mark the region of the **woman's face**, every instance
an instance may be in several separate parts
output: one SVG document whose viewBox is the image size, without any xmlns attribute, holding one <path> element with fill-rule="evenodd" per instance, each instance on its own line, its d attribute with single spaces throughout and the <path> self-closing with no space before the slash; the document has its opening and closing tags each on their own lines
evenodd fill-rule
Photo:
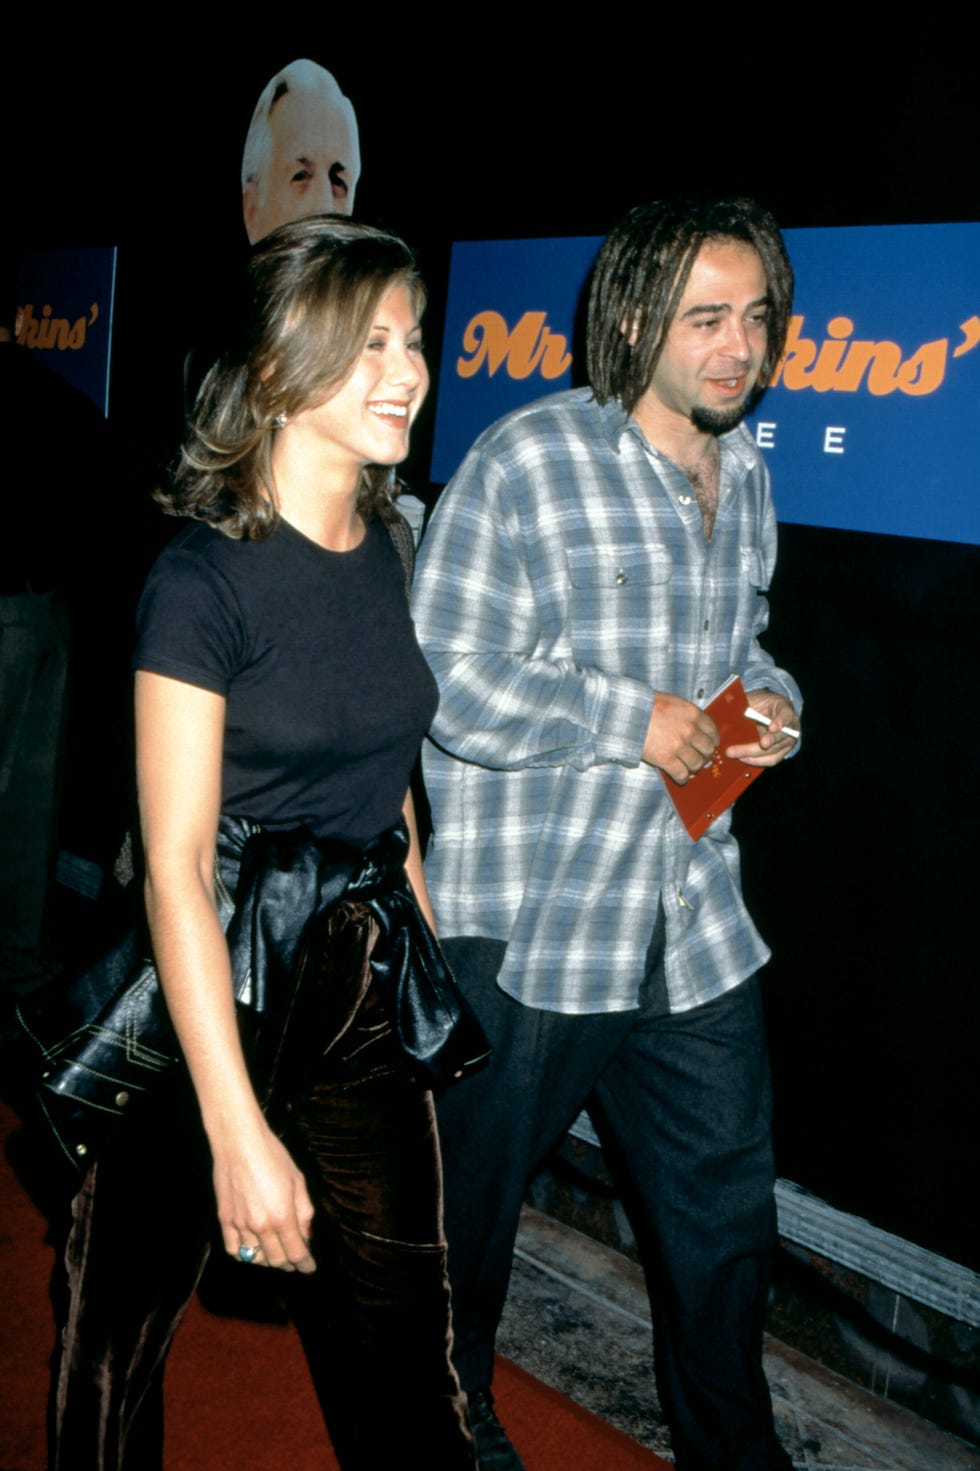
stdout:
<svg viewBox="0 0 980 1471">
<path fill-rule="evenodd" d="M 410 429 L 428 389 L 429 377 L 422 350 L 422 338 L 411 291 L 403 282 L 393 287 L 382 299 L 374 315 L 374 321 L 354 370 L 345 383 L 321 404 L 292 416 L 282 434 L 290 434 L 297 449 L 305 442 L 340 475 L 356 480 L 365 464 L 395 465 L 406 457 L 409 447 Z"/>
</svg>

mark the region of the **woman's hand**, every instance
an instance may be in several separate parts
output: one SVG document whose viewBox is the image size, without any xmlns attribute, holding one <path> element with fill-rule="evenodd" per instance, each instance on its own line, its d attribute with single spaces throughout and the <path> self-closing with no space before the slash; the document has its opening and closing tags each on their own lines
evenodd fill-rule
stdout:
<svg viewBox="0 0 980 1471">
<path fill-rule="evenodd" d="M 316 1266 L 308 1248 L 314 1212 L 304 1177 L 284 1146 L 262 1122 L 257 1131 L 225 1148 L 214 1149 L 214 1183 L 218 1214 L 226 1251 L 239 1260 L 241 1247 L 259 1247 L 253 1262 L 287 1271 L 313 1272 Z"/>
</svg>

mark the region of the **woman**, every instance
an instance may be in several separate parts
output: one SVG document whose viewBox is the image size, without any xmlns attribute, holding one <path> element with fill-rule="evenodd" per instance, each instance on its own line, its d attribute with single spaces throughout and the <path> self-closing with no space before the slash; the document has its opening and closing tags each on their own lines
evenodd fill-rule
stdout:
<svg viewBox="0 0 980 1471">
<path fill-rule="evenodd" d="M 187 1068 L 98 1157 L 77 1200 L 68 1258 L 72 1297 L 56 1400 L 57 1466 L 148 1468 L 161 1462 L 160 1381 L 171 1336 L 202 1269 L 215 1203 L 226 1252 L 243 1261 L 291 1273 L 292 1304 L 341 1466 L 475 1466 L 464 1401 L 452 1366 L 439 1162 L 431 1099 L 406 1062 L 363 956 L 371 926 L 337 898 L 336 872 L 350 881 L 365 850 L 402 870 L 398 823 L 405 814 L 410 890 L 431 924 L 407 781 L 436 703 L 435 685 L 413 638 L 389 492 L 428 384 L 419 323 L 424 294 L 410 254 L 398 239 L 333 217 L 287 224 L 259 245 L 250 265 L 246 344 L 206 378 L 165 509 L 190 519 L 154 566 L 140 605 L 136 671 L 137 763 L 149 927 L 159 976 Z M 265 1012 L 247 1063 L 233 994 Z M 287 1031 L 284 986 L 298 968 L 306 979 Z M 233 961 L 246 930 L 251 939 L 243 986 Z"/>
</svg>

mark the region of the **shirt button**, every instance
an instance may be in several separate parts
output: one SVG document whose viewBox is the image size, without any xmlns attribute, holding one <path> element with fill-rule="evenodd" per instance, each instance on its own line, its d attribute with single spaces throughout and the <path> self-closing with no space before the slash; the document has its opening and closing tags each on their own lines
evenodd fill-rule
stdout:
<svg viewBox="0 0 980 1471">
<path fill-rule="evenodd" d="M 704 696 L 704 692 L 703 687 L 698 690 L 696 696 L 698 700 L 702 699 Z"/>
<path fill-rule="evenodd" d="M 706 632 L 709 628 L 710 624 L 710 620 L 706 619 L 703 626 Z"/>
<path fill-rule="evenodd" d="M 619 569 L 615 578 L 616 585 L 622 586 L 628 582 L 628 575 L 623 569 Z"/>
<path fill-rule="evenodd" d="M 680 503 L 685 506 L 692 504 L 693 497 L 688 494 L 680 494 L 678 498 Z"/>
</svg>

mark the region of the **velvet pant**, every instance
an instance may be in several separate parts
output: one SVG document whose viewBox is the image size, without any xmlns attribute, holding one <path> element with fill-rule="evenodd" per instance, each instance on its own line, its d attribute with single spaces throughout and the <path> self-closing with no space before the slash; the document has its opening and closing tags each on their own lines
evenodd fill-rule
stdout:
<svg viewBox="0 0 980 1471">
<path fill-rule="evenodd" d="M 769 1393 L 762 1369 L 762 1339 L 772 1252 L 776 1239 L 768 1064 L 757 981 L 750 980 L 708 1004 L 674 1015 L 668 1011 L 663 968 L 661 920 L 652 938 L 637 1011 L 569 1016 L 524 1007 L 494 983 L 506 949 L 502 942 L 483 939 L 444 940 L 445 954 L 495 1047 L 489 1067 L 438 1101 L 446 1180 L 445 1219 L 454 1305 L 455 1359 L 464 1388 L 471 1392 L 490 1383 L 496 1334 L 507 1290 L 519 1215 L 529 1179 L 588 1102 L 635 1227 L 650 1288 L 658 1388 L 679 1471 L 790 1471 L 791 1463 L 775 1438 Z"/>
<path fill-rule="evenodd" d="M 441 1218 L 441 1167 L 432 1100 L 411 1075 L 372 984 L 366 978 L 345 982 L 354 993 L 324 996 L 324 1035 L 332 1038 L 303 1092 L 284 1107 L 284 1138 L 303 1168 L 317 1209 L 312 1248 L 318 1270 L 310 1276 L 282 1273 L 282 1284 L 301 1335 L 334 1447 L 344 1471 L 380 1471 L 412 1464 L 471 1471 L 475 1464 L 463 1397 L 450 1358 L 450 1306 Z M 215 1225 L 209 1154 L 188 1080 L 178 1072 L 145 1110 L 105 1146 L 74 1202 L 74 1223 L 67 1249 L 70 1301 L 53 1404 L 55 1471 L 152 1471 L 162 1465 L 162 1376 L 169 1344 L 203 1269 Z"/>
</svg>

